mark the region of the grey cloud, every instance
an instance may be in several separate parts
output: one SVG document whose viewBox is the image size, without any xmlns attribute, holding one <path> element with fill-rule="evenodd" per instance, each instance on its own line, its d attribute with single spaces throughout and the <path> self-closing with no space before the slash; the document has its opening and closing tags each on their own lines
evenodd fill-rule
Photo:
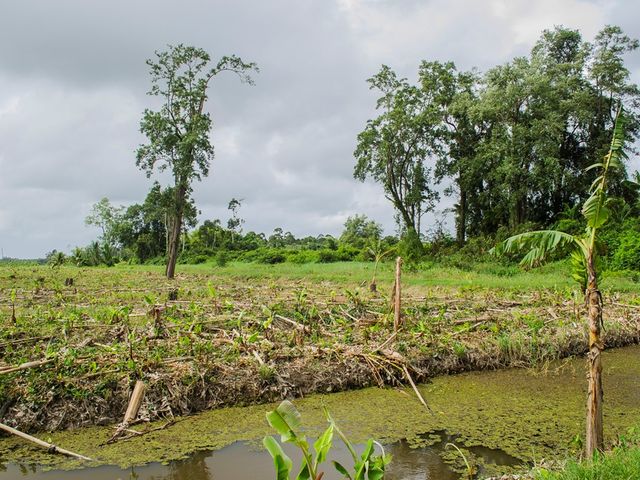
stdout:
<svg viewBox="0 0 640 480">
<path fill-rule="evenodd" d="M 146 94 L 149 84 L 145 59 L 169 43 L 188 43 L 207 49 L 214 59 L 232 53 L 259 64 L 261 70 L 253 87 L 241 84 L 233 75 L 220 75 L 212 85 L 208 106 L 214 120 L 213 141 L 217 149 L 211 175 L 193 188 L 203 218 L 228 218 L 227 204 L 231 197 L 246 198 L 241 211 L 246 220 L 245 229 L 270 232 L 278 225 L 299 235 L 326 233 L 339 234 L 346 216 L 362 212 L 383 223 L 390 234 L 394 230 L 393 213 L 379 186 L 352 180 L 356 136 L 374 112 L 375 97 L 365 82 L 384 62 L 412 80 L 421 59 L 453 60 L 462 68 L 487 68 L 531 49 L 531 33 L 561 23 L 591 31 L 596 23 L 618 23 L 636 37 L 640 32 L 629 12 L 639 9 L 631 0 L 605 3 L 570 0 L 561 9 L 551 0 L 536 2 L 535 8 L 523 0 L 398 2 L 353 0 L 187 1 L 151 0 L 96 2 L 77 0 L 38 1 L 25 0 L 3 4 L 0 22 L 0 246 L 6 255 L 33 257 L 53 248 L 64 249 L 87 242 L 97 234 L 82 223 L 91 205 L 105 195 L 118 205 L 142 201 L 151 183 L 135 166 L 134 151 L 144 139 L 137 130 L 143 109 L 154 104 Z M 444 199 L 439 209 L 449 208 L 453 199 Z M 629 64 L 639 66 L 637 54 Z"/>
</svg>

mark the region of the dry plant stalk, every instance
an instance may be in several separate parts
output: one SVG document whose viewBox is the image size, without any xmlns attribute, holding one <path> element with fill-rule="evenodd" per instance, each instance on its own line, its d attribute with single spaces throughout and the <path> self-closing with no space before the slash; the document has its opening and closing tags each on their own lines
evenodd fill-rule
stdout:
<svg viewBox="0 0 640 480">
<path fill-rule="evenodd" d="M 406 377 L 410 383 L 419 400 L 428 411 L 432 414 L 433 414 L 433 412 L 428 405 L 419 391 L 412 378 L 406 366 L 404 364 L 402 367 Z"/>
<path fill-rule="evenodd" d="M 134 422 L 137 416 L 143 400 L 145 389 L 145 384 L 140 380 L 138 380 L 135 385 L 122 423 L 118 425 L 117 429 L 111 438 L 106 443 L 108 444 L 113 443 L 118 440 L 119 437 L 128 430 L 131 423 Z"/>
<path fill-rule="evenodd" d="M 49 453 L 58 453 L 82 460 L 89 461 L 93 460 L 91 458 L 84 456 L 56 446 L 56 445 L 49 443 L 27 434 L 6 425 L 0 422 L 0 429 L 36 444 L 45 448 L 46 448 Z"/>
<path fill-rule="evenodd" d="M 401 325 L 401 272 L 402 258 L 397 256 L 396 265 L 394 291 L 394 332 L 398 331 Z"/>
<path fill-rule="evenodd" d="M 41 360 L 29 362 L 24 363 L 17 366 L 4 368 L 0 369 L 0 375 L 10 373 L 35 367 L 44 365 L 55 361 L 55 359 L 51 358 L 49 359 Z"/>
</svg>

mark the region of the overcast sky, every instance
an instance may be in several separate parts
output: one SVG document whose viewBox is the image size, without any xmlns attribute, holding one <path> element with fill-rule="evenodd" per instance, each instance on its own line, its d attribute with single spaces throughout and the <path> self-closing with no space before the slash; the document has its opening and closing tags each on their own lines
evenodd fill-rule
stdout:
<svg viewBox="0 0 640 480">
<path fill-rule="evenodd" d="M 2 2 L 0 9 L 0 249 L 9 257 L 39 257 L 51 249 L 69 251 L 73 246 L 87 244 L 99 233 L 83 224 L 92 204 L 106 196 L 115 204 L 141 203 L 152 183 L 135 165 L 135 148 L 145 140 L 138 131 L 142 112 L 151 103 L 146 59 L 168 44 L 184 43 L 205 48 L 215 59 L 232 53 L 259 64 L 261 71 L 252 87 L 241 83 L 233 75 L 217 77 L 212 85 L 208 106 L 214 121 L 212 136 L 216 154 L 210 176 L 193 187 L 202 219 L 230 217 L 226 206 L 232 197 L 245 199 L 240 212 L 247 229 L 269 233 L 279 226 L 297 235 L 339 234 L 348 215 L 363 213 L 383 224 L 387 233 L 394 233 L 393 211 L 378 185 L 358 182 L 352 178 L 356 137 L 374 113 L 375 96 L 364 81 L 385 64 L 413 80 L 421 60 L 453 60 L 460 69 L 486 69 L 528 52 L 543 29 L 559 25 L 580 29 L 588 41 L 606 24 L 620 25 L 629 35 L 640 39 L 640 1 L 541 0 L 244 0 L 226 1 L 186 0 L 19 0 Z M 636 83 L 640 78 L 640 53 L 627 57 Z M 438 208 L 447 208 L 453 202 L 446 198 Z"/>
</svg>

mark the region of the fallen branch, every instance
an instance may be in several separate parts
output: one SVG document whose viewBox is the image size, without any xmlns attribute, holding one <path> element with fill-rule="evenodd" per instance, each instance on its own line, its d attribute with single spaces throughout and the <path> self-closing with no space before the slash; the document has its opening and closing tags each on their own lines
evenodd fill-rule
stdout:
<svg viewBox="0 0 640 480">
<path fill-rule="evenodd" d="M 353 321 L 357 323 L 358 321 L 358 319 L 353 316 L 346 311 L 341 305 L 340 308 L 339 306 L 341 312 Z"/>
<path fill-rule="evenodd" d="M 37 337 L 33 337 L 10 340 L 3 342 L 0 343 L 0 347 L 5 347 L 9 345 L 24 344 L 24 343 L 35 342 L 42 340 L 47 340 L 53 337 L 51 336 L 41 336 Z"/>
<path fill-rule="evenodd" d="M 457 325 L 474 322 L 483 323 L 489 321 L 496 320 L 495 316 L 488 314 L 484 315 L 473 317 L 474 318 L 468 317 L 451 321 L 450 323 L 453 325 Z"/>
<path fill-rule="evenodd" d="M 175 424 L 177 420 L 172 419 L 165 424 L 161 426 L 149 429 L 143 431 L 139 431 L 127 428 L 123 431 L 128 433 L 128 435 L 122 436 L 118 439 L 121 441 L 127 440 L 131 438 L 137 437 L 153 432 L 163 430 Z"/>
<path fill-rule="evenodd" d="M 616 302 L 611 302 L 612 305 L 628 308 L 640 309 L 640 305 L 636 305 L 620 303 Z"/>
<path fill-rule="evenodd" d="M 382 344 L 375 348 L 374 347 L 374 351 L 379 351 L 381 350 L 394 340 L 397 335 L 398 331 L 394 331 L 389 338 L 382 343 Z"/>
<path fill-rule="evenodd" d="M 300 331 L 307 332 L 309 328 L 301 324 L 283 316 L 275 313 L 274 317 L 287 323 L 288 323 L 293 326 Z"/>
<path fill-rule="evenodd" d="M 50 359 L 40 360 L 36 361 L 28 362 L 21 364 L 17 366 L 4 368 L 0 369 L 0 375 L 10 373 L 35 367 L 44 365 L 56 361 L 52 358 Z"/>
<path fill-rule="evenodd" d="M 15 429 L 4 424 L 0 423 L 0 429 L 41 446 L 47 449 L 48 453 L 58 453 L 72 457 L 82 460 L 88 461 L 92 461 L 92 459 L 88 457 L 84 456 L 56 446 L 56 445 L 49 443 L 27 434 L 19 431 Z"/>
<path fill-rule="evenodd" d="M 484 323 L 486 321 L 482 320 L 466 328 L 456 331 L 451 334 L 452 337 L 463 333 L 466 333 L 473 330 Z"/>
</svg>

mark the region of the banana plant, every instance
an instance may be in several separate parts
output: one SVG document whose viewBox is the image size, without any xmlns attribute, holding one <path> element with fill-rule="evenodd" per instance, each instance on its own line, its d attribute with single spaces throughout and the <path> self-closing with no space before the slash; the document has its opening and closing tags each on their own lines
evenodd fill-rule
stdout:
<svg viewBox="0 0 640 480">
<path fill-rule="evenodd" d="M 581 211 L 587 222 L 586 231 L 582 236 L 571 235 L 563 232 L 552 230 L 534 231 L 512 236 L 492 249 L 491 253 L 498 255 L 526 252 L 520 263 L 532 267 L 542 264 L 554 252 L 563 251 L 570 255 L 573 268 L 572 277 L 579 282 L 585 295 L 588 308 L 589 334 L 589 352 L 588 356 L 589 380 L 587 403 L 587 420 L 585 448 L 587 456 L 592 457 L 595 452 L 603 449 L 603 423 L 602 414 L 603 392 L 601 375 L 602 371 L 601 353 L 605 349 L 601 339 L 602 321 L 602 297 L 598 287 L 598 254 L 599 248 L 598 233 L 608 221 L 610 213 L 607 191 L 608 180 L 612 171 L 622 168 L 622 161 L 627 157 L 624 151 L 625 135 L 624 124 L 626 120 L 621 106 L 616 116 L 610 148 L 602 161 L 589 166 L 586 170 L 598 170 L 598 175 L 590 187 L 589 196 L 583 205 Z"/>
<path fill-rule="evenodd" d="M 377 291 L 377 285 L 376 281 L 378 266 L 381 260 L 387 255 L 393 252 L 396 249 L 393 247 L 385 251 L 382 248 L 382 240 L 377 238 L 377 242 L 371 246 L 367 248 L 367 250 L 374 260 L 374 268 L 373 277 L 371 282 L 369 286 L 370 291 L 375 292 Z"/>
<path fill-rule="evenodd" d="M 354 461 L 353 476 L 343 465 L 336 461 L 332 462 L 337 471 L 341 473 L 346 478 L 350 480 L 380 480 L 384 478 L 385 467 L 391 462 L 391 455 L 386 455 L 381 444 L 369 438 L 362 454 L 358 456 L 355 449 L 351 443 L 335 423 L 328 411 L 325 408 L 325 416 L 345 445 L 350 453 Z M 374 455 L 374 445 L 377 445 L 381 450 L 381 455 Z"/>
<path fill-rule="evenodd" d="M 301 432 L 301 415 L 292 403 L 285 400 L 274 410 L 266 414 L 267 421 L 281 436 L 281 441 L 292 443 L 302 451 L 304 461 L 301 470 L 295 478 L 299 480 L 319 480 L 322 476 L 322 472 L 318 472 L 318 467 L 325 460 L 326 456 L 332 445 L 333 433 L 333 424 L 330 425 L 314 444 L 315 458 L 311 455 L 309 443 Z M 277 480 L 289 480 L 289 475 L 293 467 L 292 461 L 284 452 L 276 440 L 272 437 L 264 437 L 263 444 L 273 458 Z"/>
<path fill-rule="evenodd" d="M 322 435 L 313 444 L 315 456 L 311 453 L 309 443 L 301 432 L 301 415 L 292 403 L 285 399 L 274 411 L 269 411 L 266 415 L 268 423 L 281 435 L 281 442 L 292 443 L 302 451 L 303 457 L 303 463 L 295 480 L 320 480 L 325 472 L 319 470 L 325 461 L 333 445 L 334 432 L 338 434 L 347 447 L 354 460 L 354 470 L 353 475 L 343 466 L 337 462 L 333 462 L 336 469 L 346 478 L 353 480 L 382 480 L 384 475 L 384 467 L 390 462 L 390 456 L 384 455 L 384 449 L 381 457 L 373 455 L 375 441 L 369 440 L 363 454 L 358 456 L 352 445 L 337 426 L 325 408 L 325 412 L 329 425 Z M 276 480 L 290 480 L 290 474 L 293 469 L 293 462 L 285 453 L 275 438 L 268 436 L 263 439 L 263 444 L 273 459 L 276 476 Z"/>
</svg>

